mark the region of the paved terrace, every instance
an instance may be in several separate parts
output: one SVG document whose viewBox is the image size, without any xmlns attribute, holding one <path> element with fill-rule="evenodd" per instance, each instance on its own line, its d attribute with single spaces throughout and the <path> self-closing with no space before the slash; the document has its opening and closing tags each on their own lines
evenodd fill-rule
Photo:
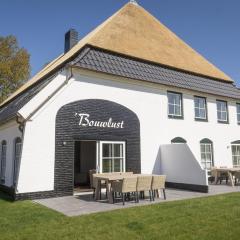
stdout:
<svg viewBox="0 0 240 240">
<path fill-rule="evenodd" d="M 201 197 L 206 197 L 221 194 L 235 192 L 240 192 L 240 186 L 231 187 L 226 185 L 209 185 L 209 193 L 200 193 L 196 192 L 173 189 L 166 189 L 167 200 L 160 199 L 156 199 L 153 203 L 148 199 L 142 200 L 138 203 L 133 202 L 135 201 L 127 202 L 124 207 L 120 201 L 114 204 L 109 204 L 104 198 L 106 196 L 102 196 L 103 198 L 104 200 L 96 202 L 92 197 L 92 193 L 88 193 L 72 196 L 65 197 L 35 200 L 35 202 L 45 206 L 49 208 L 59 212 L 67 216 L 76 216 L 94 213 L 109 211 L 118 209 L 127 208 L 146 205 L 160 203 L 164 202 L 196 198 Z"/>
</svg>

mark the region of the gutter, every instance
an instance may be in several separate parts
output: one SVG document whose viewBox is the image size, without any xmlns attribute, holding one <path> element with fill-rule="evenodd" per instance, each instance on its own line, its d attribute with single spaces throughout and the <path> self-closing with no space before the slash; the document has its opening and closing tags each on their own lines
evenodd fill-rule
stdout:
<svg viewBox="0 0 240 240">
<path fill-rule="evenodd" d="M 19 130 L 23 133 L 24 126 L 26 122 L 30 120 L 33 115 L 37 112 L 51 99 L 65 86 L 67 85 L 69 81 L 72 77 L 73 75 L 72 70 L 73 66 L 69 64 L 67 65 L 66 66 L 66 70 L 70 69 L 70 75 L 66 74 L 66 78 L 64 82 L 56 89 L 45 99 L 25 118 L 24 118 L 19 114 L 17 114 L 16 122 L 19 124 Z M 22 118 L 24 120 L 19 120 Z"/>
</svg>

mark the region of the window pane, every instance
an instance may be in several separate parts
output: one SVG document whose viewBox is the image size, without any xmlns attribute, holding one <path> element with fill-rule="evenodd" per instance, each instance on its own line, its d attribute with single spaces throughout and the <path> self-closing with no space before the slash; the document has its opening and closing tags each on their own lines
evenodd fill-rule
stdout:
<svg viewBox="0 0 240 240">
<path fill-rule="evenodd" d="M 240 123 L 240 104 L 237 104 L 237 122 Z"/>
<path fill-rule="evenodd" d="M 221 112 L 217 112 L 217 114 L 218 120 L 222 120 L 222 117 Z"/>
<path fill-rule="evenodd" d="M 206 160 L 206 157 L 204 153 L 202 153 L 201 156 L 201 160 L 204 161 Z"/>
<path fill-rule="evenodd" d="M 225 120 L 223 121 L 227 120 L 227 113 L 226 112 L 222 112 L 222 120 Z"/>
<path fill-rule="evenodd" d="M 195 118 L 207 119 L 206 118 L 206 109 L 205 98 L 197 97 L 194 98 L 195 104 Z"/>
<path fill-rule="evenodd" d="M 207 163 L 206 164 L 206 169 L 210 169 L 212 166 L 211 162 Z"/>
<path fill-rule="evenodd" d="M 175 94 L 175 104 L 180 105 L 181 105 L 181 96 L 179 94 Z"/>
<path fill-rule="evenodd" d="M 175 115 L 176 115 L 180 116 L 181 114 L 181 110 L 180 106 L 175 106 Z"/>
<path fill-rule="evenodd" d="M 233 165 L 240 165 L 240 145 L 232 145 L 232 155 Z"/>
<path fill-rule="evenodd" d="M 199 100 L 199 104 L 200 108 L 205 108 L 205 99 L 204 98 L 200 98 Z"/>
<path fill-rule="evenodd" d="M 200 113 L 199 108 L 195 108 L 195 117 L 198 118 L 200 117 Z"/>
<path fill-rule="evenodd" d="M 237 113 L 240 113 L 240 104 L 237 104 Z"/>
<path fill-rule="evenodd" d="M 206 150 L 204 150 L 208 153 L 211 152 L 211 145 L 209 144 L 205 144 Z"/>
<path fill-rule="evenodd" d="M 122 144 L 114 144 L 114 157 L 122 157 Z"/>
<path fill-rule="evenodd" d="M 233 165 L 238 165 L 238 160 L 237 162 L 238 158 L 237 157 L 233 157 Z"/>
<path fill-rule="evenodd" d="M 227 111 L 227 103 L 223 101 L 217 101 L 217 114 L 218 120 L 222 121 L 226 121 L 228 120 Z"/>
<path fill-rule="evenodd" d="M 6 180 L 5 179 L 6 163 L 6 156 L 7 146 L 5 142 L 3 144 L 2 142 L 1 152 L 0 167 L 1 165 L 0 173 L 1 175 L 0 176 L 2 181 Z"/>
<path fill-rule="evenodd" d="M 173 93 L 168 93 L 168 111 L 169 115 L 173 115 L 180 116 L 182 115 L 182 109 L 181 111 L 182 105 L 181 107 L 182 103 L 181 105 L 182 98 L 181 100 L 181 94 Z"/>
<path fill-rule="evenodd" d="M 104 157 L 111 157 L 112 155 L 112 144 L 103 144 L 103 149 L 102 147 L 103 151 L 102 149 L 103 153 L 102 154 L 103 156 Z"/>
<path fill-rule="evenodd" d="M 201 143 L 200 146 L 201 154 L 201 158 L 202 166 L 206 169 L 210 169 L 213 163 L 212 162 L 213 159 L 212 154 L 212 146 L 211 144 L 207 144 Z"/>
<path fill-rule="evenodd" d="M 222 111 L 226 111 L 227 109 L 226 103 L 224 102 L 222 102 Z"/>
<path fill-rule="evenodd" d="M 169 103 L 169 113 L 170 115 L 174 115 L 175 111 L 174 113 L 174 105 L 170 105 Z"/>
<path fill-rule="evenodd" d="M 114 169 L 113 167 L 114 172 L 121 172 L 122 171 L 121 167 L 122 163 L 122 159 L 118 158 L 116 159 L 115 157 L 114 162 Z"/>
<path fill-rule="evenodd" d="M 206 161 L 209 162 L 211 161 L 211 154 L 207 153 L 209 154 L 206 154 Z"/>
<path fill-rule="evenodd" d="M 199 117 L 205 119 L 206 117 L 206 113 L 205 109 L 201 109 L 199 110 L 200 112 L 199 116 L 200 115 Z"/>
<path fill-rule="evenodd" d="M 112 159 L 103 159 L 102 162 L 102 171 L 103 173 L 112 172 Z"/>
<path fill-rule="evenodd" d="M 172 93 L 168 93 L 168 103 L 174 104 L 174 95 Z"/>
<path fill-rule="evenodd" d="M 195 108 L 199 108 L 199 104 L 200 106 L 199 102 L 199 98 L 195 97 L 194 100 Z"/>
<path fill-rule="evenodd" d="M 240 145 L 237 145 L 236 148 L 236 155 L 240 156 Z"/>
</svg>

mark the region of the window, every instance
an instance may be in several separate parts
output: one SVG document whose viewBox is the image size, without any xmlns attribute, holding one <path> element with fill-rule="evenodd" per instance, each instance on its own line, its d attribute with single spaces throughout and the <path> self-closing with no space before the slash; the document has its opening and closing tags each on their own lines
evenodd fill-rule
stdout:
<svg viewBox="0 0 240 240">
<path fill-rule="evenodd" d="M 217 105 L 217 114 L 218 122 L 227 123 L 228 121 L 228 115 L 227 102 L 225 101 L 218 100 L 216 101 Z"/>
<path fill-rule="evenodd" d="M 180 137 L 177 137 L 171 140 L 172 145 L 173 144 L 185 144 L 188 142 L 186 140 Z"/>
<path fill-rule="evenodd" d="M 16 182 L 17 179 L 19 166 L 21 154 L 22 145 L 22 141 L 19 137 L 15 139 L 14 150 L 14 160 L 13 177 L 13 182 L 15 186 Z"/>
<path fill-rule="evenodd" d="M 207 120 L 207 113 L 206 102 L 206 98 L 202 97 L 199 97 L 195 96 L 194 99 L 194 103 L 195 119 L 198 120 Z"/>
<path fill-rule="evenodd" d="M 113 172 L 124 172 L 125 170 L 125 142 L 100 142 L 101 146 L 100 154 L 101 158 L 101 164 L 100 170 L 102 173 Z"/>
<path fill-rule="evenodd" d="M 210 170 L 213 165 L 213 144 L 211 140 L 207 139 L 204 139 L 200 141 L 200 145 L 201 159 L 201 163 L 203 168 L 209 170 Z"/>
<path fill-rule="evenodd" d="M 3 142 L 2 140 L 1 147 L 1 157 L 0 161 L 1 159 L 0 179 L 3 184 L 5 182 L 6 168 L 6 160 L 7 144 L 5 140 Z"/>
<path fill-rule="evenodd" d="M 182 100 L 182 94 L 180 93 L 169 92 L 167 93 L 168 99 L 168 116 L 171 118 L 183 118 Z"/>
<path fill-rule="evenodd" d="M 232 153 L 233 166 L 235 167 L 239 167 L 240 165 L 240 140 L 238 141 L 236 141 L 231 143 Z"/>
<path fill-rule="evenodd" d="M 240 124 L 240 103 L 238 103 L 236 104 L 237 114 L 237 123 Z"/>
</svg>

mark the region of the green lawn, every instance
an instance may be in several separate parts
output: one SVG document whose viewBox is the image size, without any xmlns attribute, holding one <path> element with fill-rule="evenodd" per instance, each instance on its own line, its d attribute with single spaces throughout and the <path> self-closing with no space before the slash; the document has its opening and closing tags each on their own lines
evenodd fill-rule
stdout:
<svg viewBox="0 0 240 240">
<path fill-rule="evenodd" d="M 208 239 L 240 239 L 240 193 L 233 193 L 224 195 L 212 197 L 189 200 L 170 202 L 148 206 L 134 208 L 70 218 L 43 207 L 30 201 L 16 202 L 8 201 L 6 197 L 0 194 L 0 240 L 28 239 L 35 240 L 41 239 L 48 240 L 55 239 L 59 240 L 72 239 L 93 239 L 97 240 L 106 239 L 119 239 L 123 240 L 134 239 L 145 239 L 149 240 L 154 239 L 182 239 L 186 240 L 193 239 L 199 239 L 203 240 Z"/>
</svg>

